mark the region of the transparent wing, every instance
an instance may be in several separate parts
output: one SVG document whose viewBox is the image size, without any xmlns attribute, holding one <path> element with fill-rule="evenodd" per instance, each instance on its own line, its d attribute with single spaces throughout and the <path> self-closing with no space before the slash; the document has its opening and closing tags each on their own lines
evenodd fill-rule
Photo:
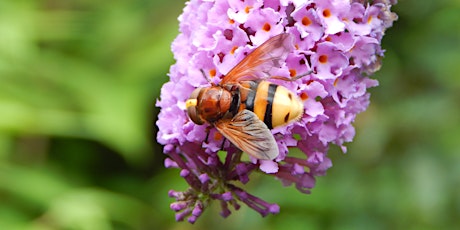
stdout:
<svg viewBox="0 0 460 230">
<path fill-rule="evenodd" d="M 214 124 L 217 129 L 238 148 L 252 156 L 261 159 L 272 160 L 278 156 L 279 152 L 277 144 L 272 134 L 268 128 L 256 115 L 256 114 L 248 110 L 242 110 L 232 119 L 218 121 Z"/>
<path fill-rule="evenodd" d="M 292 35 L 286 33 L 282 33 L 271 38 L 266 41 L 247 56 L 233 68 L 231 69 L 223 79 L 221 83 L 222 85 L 228 83 L 236 83 L 243 80 L 253 80 L 266 78 L 270 77 L 270 70 L 273 68 L 277 68 L 281 67 L 287 56 L 292 49 L 294 41 Z"/>
</svg>

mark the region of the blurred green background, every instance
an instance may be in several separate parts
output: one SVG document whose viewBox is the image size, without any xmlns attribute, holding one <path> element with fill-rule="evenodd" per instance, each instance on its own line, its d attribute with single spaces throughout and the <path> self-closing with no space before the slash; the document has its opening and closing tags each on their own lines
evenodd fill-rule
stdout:
<svg viewBox="0 0 460 230">
<path fill-rule="evenodd" d="M 319 178 L 311 196 L 302 194 L 291 187 L 284 187 L 270 177 L 255 177 L 248 186 L 249 191 L 271 202 L 279 203 L 282 213 L 264 218 L 246 206 L 226 219 L 220 218 L 218 205 L 211 206 L 195 224 L 176 223 L 167 193 L 168 189 L 184 190 L 187 186 L 175 170 L 164 170 L 162 148 L 155 141 L 156 128 L 154 124 L 158 110 L 154 105 L 162 84 L 168 80 L 167 73 L 173 61 L 170 44 L 179 31 L 177 19 L 184 5 L 184 0 L 128 0 L 102 1 L 80 0 L 1 0 L 0 5 L 0 225 L 2 229 L 282 229 L 454 229 L 460 225 L 460 1 L 456 0 L 428 1 L 402 0 L 392 9 L 399 14 L 399 20 L 387 32 L 382 45 L 387 50 L 382 69 L 373 77 L 380 81 L 380 86 L 372 89 L 371 107 L 356 120 L 357 134 L 353 143 L 348 144 L 348 154 L 343 154 L 334 146 L 329 153 L 334 165 L 325 177 Z"/>
</svg>

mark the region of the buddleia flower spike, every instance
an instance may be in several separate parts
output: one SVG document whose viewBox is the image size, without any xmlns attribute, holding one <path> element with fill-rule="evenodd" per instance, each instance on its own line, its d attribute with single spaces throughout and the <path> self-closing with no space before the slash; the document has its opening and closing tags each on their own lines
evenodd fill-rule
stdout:
<svg viewBox="0 0 460 230">
<path fill-rule="evenodd" d="M 292 0 L 247 0 L 243 1 L 223 0 L 189 0 L 179 18 L 179 33 L 171 47 L 176 62 L 171 66 L 169 74 L 170 80 L 162 86 L 160 99 L 156 105 L 161 108 L 157 123 L 159 130 L 157 137 L 158 142 L 164 145 L 165 167 L 178 169 L 178 174 L 191 186 L 185 191 L 170 191 L 169 196 L 175 199 L 170 208 L 176 212 L 176 220 L 194 223 L 212 201 L 219 202 L 222 209 L 221 215 L 225 217 L 244 204 L 265 216 L 278 213 L 281 209 L 277 204 L 267 202 L 247 191 L 240 185 L 250 183 L 249 175 L 254 172 L 277 178 L 284 186 L 294 185 L 300 192 L 308 194 L 315 185 L 316 177 L 324 175 L 333 164 L 326 154 L 331 144 L 338 145 L 346 153 L 345 143 L 352 141 L 355 134 L 353 122 L 357 114 L 366 110 L 369 104 L 368 88 L 377 86 L 379 82 L 368 77 L 379 69 L 384 52 L 381 47 L 381 41 L 386 29 L 390 27 L 397 16 L 390 11 L 395 0 L 317 0 L 296 1 Z M 271 75 L 288 78 L 310 73 L 302 77 L 287 81 L 272 79 L 267 80 L 283 86 L 303 101 L 303 115 L 294 122 L 270 130 L 279 152 L 273 160 L 262 160 L 254 157 L 248 158 L 212 125 L 205 122 L 201 125 L 191 120 L 186 110 L 197 101 L 187 101 L 195 89 L 220 84 L 233 67 L 269 39 L 284 33 L 293 37 L 291 51 L 270 71 Z M 300 158 L 289 155 L 288 148 L 297 148 L 304 154 Z M 210 81 L 202 75 L 202 70 Z"/>
</svg>

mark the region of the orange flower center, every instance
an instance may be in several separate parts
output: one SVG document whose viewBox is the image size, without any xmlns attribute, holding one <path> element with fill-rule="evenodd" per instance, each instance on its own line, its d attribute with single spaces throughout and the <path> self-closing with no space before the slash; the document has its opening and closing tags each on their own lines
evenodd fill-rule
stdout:
<svg viewBox="0 0 460 230">
<path fill-rule="evenodd" d="M 333 85 L 336 87 L 339 80 L 338 77 L 336 80 L 335 78 Z"/>
<path fill-rule="evenodd" d="M 262 28 L 263 30 L 267 32 L 270 31 L 271 27 L 272 26 L 268 23 L 265 23 Z"/>
<path fill-rule="evenodd" d="M 250 6 L 245 7 L 245 11 L 244 9 L 245 13 L 247 13 L 247 15 L 252 7 Z"/>
<path fill-rule="evenodd" d="M 221 133 L 217 132 L 214 134 L 214 139 L 218 141 L 223 139 L 223 137 Z"/>
<path fill-rule="evenodd" d="M 319 62 L 323 64 L 327 63 L 328 59 L 328 56 L 326 55 L 320 55 L 319 58 Z"/>
<path fill-rule="evenodd" d="M 296 70 L 294 69 L 289 69 L 290 75 L 290 77 L 295 77 L 297 74 Z"/>
<path fill-rule="evenodd" d="M 329 9 L 325 9 L 324 11 L 323 9 L 323 16 L 326 17 L 326 18 L 331 16 L 331 11 Z"/>
<path fill-rule="evenodd" d="M 305 101 L 306 100 L 309 98 L 308 94 L 304 92 L 303 91 L 300 95 L 301 100 Z"/>
<path fill-rule="evenodd" d="M 236 50 L 238 47 L 239 46 L 235 46 L 231 49 L 230 53 L 233 54 L 234 54 Z"/>
<path fill-rule="evenodd" d="M 373 18 L 371 17 L 373 16 L 370 16 L 367 21 L 368 24 L 370 24 Z"/>
<path fill-rule="evenodd" d="M 303 17 L 301 21 L 304 26 L 308 26 L 313 22 L 309 19 L 310 18 L 306 16 L 304 17 Z"/>
<path fill-rule="evenodd" d="M 209 69 L 209 74 L 211 78 L 216 76 L 216 69 L 211 69 L 210 71 Z"/>
</svg>

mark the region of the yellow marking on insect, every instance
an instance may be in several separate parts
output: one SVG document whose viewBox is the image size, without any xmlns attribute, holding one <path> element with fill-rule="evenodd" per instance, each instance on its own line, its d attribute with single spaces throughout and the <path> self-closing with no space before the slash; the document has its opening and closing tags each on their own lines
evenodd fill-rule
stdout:
<svg viewBox="0 0 460 230">
<path fill-rule="evenodd" d="M 188 99 L 185 104 L 186 104 L 186 108 L 193 107 L 191 106 L 196 106 L 197 104 L 197 99 Z"/>
<path fill-rule="evenodd" d="M 281 86 L 278 86 L 273 102 L 272 117 L 272 126 L 275 127 L 293 122 L 298 120 L 302 116 L 303 112 L 303 103 L 298 96 L 295 95 L 286 88 Z"/>
<path fill-rule="evenodd" d="M 270 83 L 266 81 L 262 81 L 258 86 L 255 98 L 254 105 L 254 112 L 259 118 L 259 119 L 263 121 L 264 119 L 268 101 L 267 100 L 268 95 L 268 91 Z"/>
</svg>

